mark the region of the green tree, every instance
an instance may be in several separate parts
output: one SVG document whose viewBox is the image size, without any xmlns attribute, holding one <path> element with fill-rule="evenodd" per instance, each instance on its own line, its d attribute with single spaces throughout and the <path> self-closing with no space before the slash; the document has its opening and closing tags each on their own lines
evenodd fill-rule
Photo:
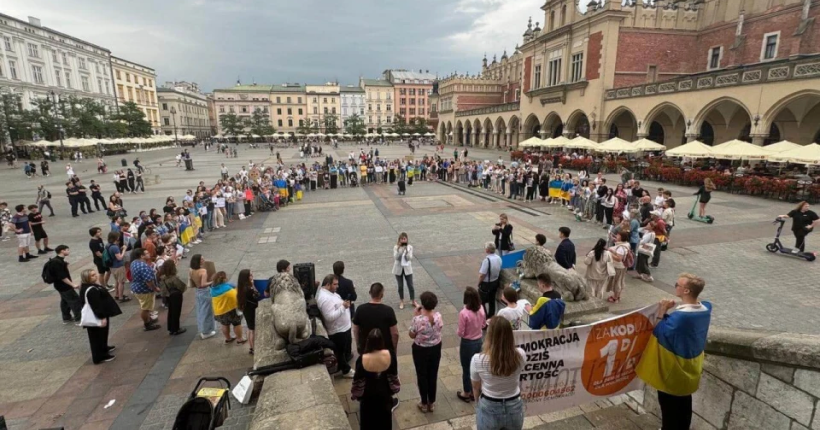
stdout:
<svg viewBox="0 0 820 430">
<path fill-rule="evenodd" d="M 152 134 L 151 124 L 145 118 L 145 114 L 137 106 L 135 102 L 127 102 L 120 105 L 117 113 L 111 116 L 111 120 L 123 122 L 126 126 L 126 135 L 133 137 L 141 137 L 148 136 Z M 83 108 L 76 106 L 71 107 L 72 116 L 75 117 L 79 115 Z"/>
<path fill-rule="evenodd" d="M 21 94 L 4 94 L 0 95 L 0 147 L 23 139 L 28 140 L 32 139 L 29 119 L 26 111 L 22 110 L 22 101 Z"/>
<path fill-rule="evenodd" d="M 233 136 L 237 136 L 242 133 L 243 129 L 243 124 L 239 117 L 235 113 L 231 112 L 231 113 L 224 114 L 219 117 L 220 124 L 223 130 L 225 135 Z"/>
<path fill-rule="evenodd" d="M 402 135 L 401 134 L 408 132 L 409 129 L 407 125 L 406 121 L 404 117 L 400 115 L 396 115 L 394 119 L 392 131 L 395 133 Z"/>
<path fill-rule="evenodd" d="M 345 124 L 344 125 L 346 132 L 355 135 L 362 135 L 366 133 L 366 129 L 365 124 L 362 117 L 357 114 L 353 114 L 345 120 Z"/>
<path fill-rule="evenodd" d="M 424 118 L 416 118 L 413 122 L 412 131 L 409 133 L 418 133 L 422 135 L 429 132 L 427 124 L 427 120 Z"/>
<path fill-rule="evenodd" d="M 277 130 L 271 125 L 269 116 L 260 110 L 255 110 L 249 120 L 247 125 L 251 133 L 261 136 L 273 135 Z"/>
<path fill-rule="evenodd" d="M 384 130 L 383 129 L 380 125 L 378 128 L 377 126 L 376 133 L 378 134 L 382 134 Z"/>
<path fill-rule="evenodd" d="M 325 134 L 334 133 L 338 133 L 338 116 L 335 114 L 325 114 L 324 121 Z"/>
</svg>

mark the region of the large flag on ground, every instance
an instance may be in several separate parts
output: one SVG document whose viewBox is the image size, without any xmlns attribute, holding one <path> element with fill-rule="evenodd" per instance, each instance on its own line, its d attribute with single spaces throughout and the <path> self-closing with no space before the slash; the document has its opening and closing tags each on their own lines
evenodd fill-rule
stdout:
<svg viewBox="0 0 820 430">
<path fill-rule="evenodd" d="M 637 369 L 638 374 L 647 384 L 660 391 L 677 396 L 686 396 L 697 391 L 702 372 L 705 349 L 712 308 L 711 302 L 701 302 L 707 310 L 684 308 L 667 315 L 656 325 Z"/>
<path fill-rule="evenodd" d="M 537 415 L 588 403 L 641 388 L 642 384 L 635 370 L 652 335 L 658 308 L 657 304 L 633 312 L 589 325 L 553 330 L 519 330 L 514 332 L 516 344 L 526 352 L 527 359 L 520 380 L 521 396 L 526 403 L 526 415 Z"/>
</svg>

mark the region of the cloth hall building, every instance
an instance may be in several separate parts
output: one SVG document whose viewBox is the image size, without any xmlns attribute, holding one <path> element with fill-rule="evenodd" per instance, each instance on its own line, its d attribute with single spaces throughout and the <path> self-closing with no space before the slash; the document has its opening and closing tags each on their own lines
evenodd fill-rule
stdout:
<svg viewBox="0 0 820 430">
<path fill-rule="evenodd" d="M 820 22 L 820 0 L 681 0 L 592 1 L 582 10 L 574 0 L 547 0 L 542 7 L 542 19 L 528 24 L 521 43 L 512 53 L 483 60 L 481 74 L 473 76 L 452 74 L 438 82 L 438 94 L 429 100 L 437 112 L 436 136 L 442 141 L 485 147 L 511 147 L 530 137 L 584 136 L 599 142 L 615 136 L 630 141 L 645 137 L 671 148 L 696 139 L 713 146 L 736 138 L 763 145 L 786 139 L 801 145 L 820 141 Z"/>
</svg>

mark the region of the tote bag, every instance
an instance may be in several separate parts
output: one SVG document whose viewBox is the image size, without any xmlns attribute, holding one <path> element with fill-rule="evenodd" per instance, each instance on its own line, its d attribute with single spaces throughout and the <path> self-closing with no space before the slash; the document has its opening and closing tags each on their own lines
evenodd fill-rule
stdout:
<svg viewBox="0 0 820 430">
<path fill-rule="evenodd" d="M 103 322 L 101 319 L 97 318 L 90 306 L 88 299 L 88 293 L 91 288 L 90 286 L 85 293 L 85 303 L 81 311 L 81 315 L 80 324 L 83 327 L 102 327 Z"/>
</svg>

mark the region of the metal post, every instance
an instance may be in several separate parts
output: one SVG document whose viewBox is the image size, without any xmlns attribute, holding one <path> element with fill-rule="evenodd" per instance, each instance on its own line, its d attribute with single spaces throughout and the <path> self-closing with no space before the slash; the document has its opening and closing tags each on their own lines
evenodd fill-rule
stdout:
<svg viewBox="0 0 820 430">
<path fill-rule="evenodd" d="M 178 145 L 178 141 L 177 134 L 175 119 L 176 110 L 173 106 L 170 111 L 172 115 L 174 131 L 175 141 L 175 145 Z"/>
</svg>

